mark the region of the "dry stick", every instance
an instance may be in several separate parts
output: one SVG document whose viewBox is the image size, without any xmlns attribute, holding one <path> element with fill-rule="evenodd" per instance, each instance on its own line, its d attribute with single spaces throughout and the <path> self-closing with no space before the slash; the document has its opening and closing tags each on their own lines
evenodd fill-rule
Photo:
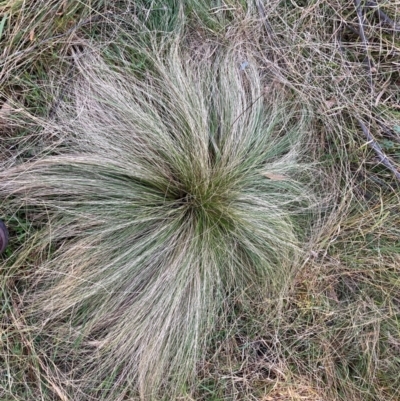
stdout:
<svg viewBox="0 0 400 401">
<path fill-rule="evenodd" d="M 369 77 L 370 82 L 369 82 L 371 93 L 372 95 L 374 92 L 374 87 L 372 74 L 373 62 L 369 54 L 368 41 L 365 34 L 364 27 L 364 17 L 362 9 L 360 0 L 354 0 L 354 1 L 356 8 L 357 15 L 359 23 L 359 35 L 363 44 L 366 55 Z"/>
<path fill-rule="evenodd" d="M 382 22 L 384 24 L 390 27 L 394 32 L 399 33 L 400 33 L 400 26 L 394 21 L 384 12 L 380 9 L 378 4 L 376 1 L 372 0 L 373 1 L 367 1 L 365 5 L 370 8 L 373 8 L 376 13 L 378 14 L 379 18 Z"/>
<path fill-rule="evenodd" d="M 374 150 L 378 157 L 381 163 L 392 172 L 398 181 L 400 181 L 400 173 L 390 160 L 385 154 L 380 146 L 360 118 L 356 117 L 357 120 L 362 130 L 368 141 L 369 146 Z M 374 86 L 372 72 L 373 63 L 369 55 L 368 44 L 367 39 L 365 35 L 363 23 L 364 21 L 364 17 L 361 5 L 360 0 L 354 0 L 356 8 L 357 15 L 359 22 L 359 33 L 365 50 L 368 63 L 368 68 L 370 83 L 369 81 L 371 94 L 375 93 L 374 92 Z"/>
<path fill-rule="evenodd" d="M 265 13 L 265 11 L 263 5 L 262 5 L 260 0 L 257 1 L 257 6 L 265 28 L 267 34 L 272 36 L 274 32 L 271 26 Z"/>
<path fill-rule="evenodd" d="M 379 18 L 382 22 L 382 24 L 389 26 L 394 33 L 400 33 L 400 25 L 399 25 L 393 20 L 383 11 L 380 8 L 378 3 L 374 0 L 370 0 L 365 3 L 365 6 L 371 8 L 377 13 Z M 398 135 L 393 134 L 389 128 L 383 123 L 378 121 L 378 124 L 387 135 L 398 142 L 399 142 L 400 139 Z"/>
<path fill-rule="evenodd" d="M 381 163 L 391 171 L 397 179 L 398 180 L 400 181 L 400 173 L 390 160 L 385 154 L 380 146 L 375 140 L 368 129 L 362 121 L 357 116 L 356 118 L 364 134 L 367 138 L 368 139 L 368 143 L 371 147 L 376 153 Z"/>
</svg>

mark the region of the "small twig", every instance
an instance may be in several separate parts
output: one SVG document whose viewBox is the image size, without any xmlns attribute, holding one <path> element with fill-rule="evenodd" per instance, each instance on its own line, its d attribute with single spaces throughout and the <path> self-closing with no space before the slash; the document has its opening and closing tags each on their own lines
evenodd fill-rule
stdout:
<svg viewBox="0 0 400 401">
<path fill-rule="evenodd" d="M 377 155 L 380 162 L 382 164 L 393 173 L 397 180 L 400 181 L 400 173 L 388 157 L 374 138 L 366 126 L 359 117 L 355 116 L 367 140 L 368 145 L 374 150 Z M 368 51 L 368 42 L 365 34 L 363 22 L 364 22 L 364 18 L 361 6 L 360 0 L 354 0 L 355 5 L 359 22 L 359 35 L 361 39 L 367 55 L 368 65 L 368 69 L 370 81 L 370 90 L 372 95 L 374 92 L 373 77 L 372 72 L 373 64 Z M 340 35 L 338 38 L 340 51 L 344 54 L 344 50 L 342 45 Z M 382 124 L 378 124 L 383 128 Z M 341 31 L 339 28 L 339 34 Z"/>
<path fill-rule="evenodd" d="M 263 5 L 262 5 L 260 0 L 258 0 L 257 3 L 258 10 L 264 24 L 265 29 L 268 35 L 272 36 L 274 32 L 271 26 L 265 13 L 265 11 Z"/>
<path fill-rule="evenodd" d="M 383 151 L 382 149 L 360 118 L 356 117 L 357 120 L 362 130 L 368 141 L 369 146 L 374 150 L 382 164 L 393 173 L 397 180 L 400 181 L 400 172 L 393 164 Z M 365 49 L 368 66 L 370 90 L 372 95 L 374 92 L 374 87 L 372 71 L 373 67 L 373 62 L 369 54 L 368 41 L 365 34 L 364 27 L 364 18 L 363 11 L 360 0 L 354 0 L 355 5 L 358 19 L 359 23 L 359 34 L 362 42 Z"/>
<path fill-rule="evenodd" d="M 364 17 L 362 8 L 360 0 L 354 0 L 355 5 L 359 24 L 359 35 L 363 44 L 366 54 L 367 63 L 369 75 L 369 80 L 370 90 L 373 95 L 374 92 L 374 88 L 372 72 L 373 68 L 373 62 L 369 54 L 368 40 L 367 40 L 364 29 Z"/>
<path fill-rule="evenodd" d="M 241 112 L 233 122 L 230 127 L 231 130 L 232 128 L 242 115 L 244 115 L 247 111 L 253 107 L 255 103 L 261 99 L 264 95 L 265 94 L 261 94 L 248 106 Z"/>
<path fill-rule="evenodd" d="M 400 173 L 383 151 L 368 129 L 362 121 L 362 120 L 357 117 L 356 118 L 362 130 L 368 141 L 368 145 L 374 150 L 382 164 L 393 173 L 397 180 L 400 181 Z"/>
<path fill-rule="evenodd" d="M 385 12 L 381 10 L 377 2 L 373 0 L 369 1 L 367 1 L 365 5 L 370 8 L 374 9 L 382 23 L 386 25 L 391 28 L 394 32 L 400 33 L 400 25 L 399 25 L 388 16 Z"/>
</svg>

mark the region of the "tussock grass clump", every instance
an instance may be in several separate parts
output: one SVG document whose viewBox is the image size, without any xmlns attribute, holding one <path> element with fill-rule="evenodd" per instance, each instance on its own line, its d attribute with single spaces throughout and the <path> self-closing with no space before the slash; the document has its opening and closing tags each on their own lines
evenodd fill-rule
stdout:
<svg viewBox="0 0 400 401">
<path fill-rule="evenodd" d="M 277 297 L 284 291 L 301 255 L 306 230 L 310 227 L 316 202 L 312 189 L 312 168 L 302 163 L 307 146 L 308 112 L 303 106 L 286 98 L 262 77 L 252 56 L 239 47 L 208 49 L 209 56 L 200 60 L 178 43 L 161 48 L 142 49 L 153 67 L 138 79 L 128 61 L 119 60 L 119 67 L 109 66 L 94 49 L 75 54 L 76 78 L 54 119 L 43 127 L 45 134 L 57 139 L 52 147 L 45 150 L 33 160 L 0 173 L 0 194 L 8 208 L 22 208 L 35 218 L 45 221 L 39 239 L 30 246 L 43 254 L 29 281 L 24 313 L 31 322 L 42 323 L 35 330 L 45 336 L 55 350 L 59 373 L 71 386 L 75 399 L 116 399 L 117 394 L 131 395 L 138 391 L 142 399 L 158 398 L 163 393 L 168 399 L 186 391 L 215 327 L 225 325 L 234 301 L 246 296 L 265 298 Z"/>
</svg>

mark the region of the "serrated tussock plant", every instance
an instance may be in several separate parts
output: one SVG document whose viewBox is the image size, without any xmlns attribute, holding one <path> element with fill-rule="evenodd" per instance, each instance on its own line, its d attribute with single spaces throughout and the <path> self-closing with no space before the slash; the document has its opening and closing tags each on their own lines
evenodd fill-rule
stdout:
<svg viewBox="0 0 400 401">
<path fill-rule="evenodd" d="M 150 69 L 137 75 L 127 60 L 119 60 L 117 68 L 92 50 L 75 55 L 76 77 L 53 119 L 44 124 L 42 133 L 57 140 L 33 160 L 0 173 L 0 196 L 7 208 L 21 209 L 47 223 L 43 225 L 40 238 L 31 247 L 41 253 L 41 262 L 32 270 L 24 306 L 26 315 L 52 350 L 67 383 L 76 389 L 75 399 L 116 399 L 117 395 L 138 393 L 142 399 L 174 398 L 189 384 L 217 325 L 224 325 L 233 301 L 244 295 L 265 298 L 281 295 L 300 259 L 306 232 L 310 227 L 317 202 L 313 192 L 313 169 L 305 163 L 310 115 L 303 106 L 279 91 L 280 85 L 271 85 L 273 78 L 262 78 L 255 60 L 241 48 L 220 47 L 201 60 L 176 43 L 168 48 L 147 50 Z"/>
</svg>

